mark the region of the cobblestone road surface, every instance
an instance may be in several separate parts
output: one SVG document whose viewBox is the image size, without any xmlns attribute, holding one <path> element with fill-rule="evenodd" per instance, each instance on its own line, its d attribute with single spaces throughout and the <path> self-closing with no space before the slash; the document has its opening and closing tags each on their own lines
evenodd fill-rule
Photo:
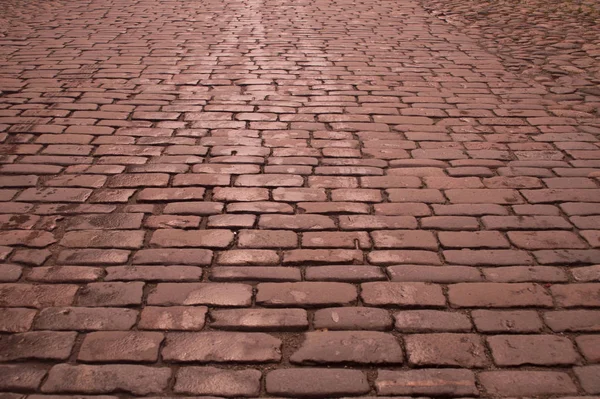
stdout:
<svg viewBox="0 0 600 399">
<path fill-rule="evenodd" d="M 472 36 L 411 0 L 48 0 L 5 0 L 0 6 L 0 386 L 1 399 L 40 398 L 44 395 L 271 397 L 409 396 L 480 397 L 587 397 L 600 393 L 600 121 L 595 117 L 600 100 L 594 81 L 559 81 L 557 86 L 516 73 Z"/>
</svg>

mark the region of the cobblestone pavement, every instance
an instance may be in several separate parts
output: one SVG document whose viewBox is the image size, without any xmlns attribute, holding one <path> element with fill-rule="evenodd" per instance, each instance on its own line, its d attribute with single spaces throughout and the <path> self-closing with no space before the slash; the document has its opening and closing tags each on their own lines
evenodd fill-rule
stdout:
<svg viewBox="0 0 600 399">
<path fill-rule="evenodd" d="M 413 0 L 4 0 L 0 8 L 0 317 L 0 399 L 93 395 L 99 398 L 140 396 L 289 397 L 391 396 L 496 397 L 590 397 L 600 392 L 600 122 L 594 109 L 600 102 L 593 82 L 535 80 L 506 65 L 506 58 L 492 53 L 476 37 Z"/>
<path fill-rule="evenodd" d="M 533 80 L 546 87 L 555 94 L 552 99 L 569 105 L 571 110 L 599 115 L 600 74 L 600 3 L 596 0 L 495 0 L 491 1 L 473 0 L 420 0 L 421 5 L 432 14 L 456 27 L 490 52 L 497 54 L 506 68 Z"/>
</svg>

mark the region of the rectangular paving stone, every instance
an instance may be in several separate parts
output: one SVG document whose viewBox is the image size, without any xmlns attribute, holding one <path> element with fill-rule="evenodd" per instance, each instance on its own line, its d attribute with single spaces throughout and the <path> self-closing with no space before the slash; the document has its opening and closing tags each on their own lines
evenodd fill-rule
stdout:
<svg viewBox="0 0 600 399">
<path fill-rule="evenodd" d="M 145 235 L 145 231 L 112 230 L 108 231 L 98 230 L 77 230 L 79 231 L 66 232 L 60 242 L 61 246 L 73 248 L 117 248 L 134 249 L 142 247 Z"/>
<path fill-rule="evenodd" d="M 21 308 L 4 308 L 0 310 L 0 332 L 9 333 L 25 332 L 30 329 L 37 312 L 33 309 Z"/>
<path fill-rule="evenodd" d="M 572 343 L 568 338 L 549 335 L 497 335 L 486 338 L 490 347 L 494 361 L 498 366 L 505 367 L 527 365 L 534 365 L 545 366 L 574 364 L 579 360 L 579 356 L 576 352 Z"/>
<path fill-rule="evenodd" d="M 167 229 L 160 229 L 153 232 L 150 244 L 162 247 L 193 247 L 216 248 L 226 248 L 233 241 L 234 235 L 230 230 L 222 230 L 218 229 L 212 230 L 192 230 L 186 231 Z"/>
<path fill-rule="evenodd" d="M 450 304 L 456 307 L 553 307 L 551 296 L 539 284 L 525 283 L 459 283 L 450 285 L 448 289 L 448 296 Z"/>
<path fill-rule="evenodd" d="M 399 342 L 393 335 L 381 332 L 371 331 L 325 331 L 323 332 L 309 332 L 304 334 L 304 340 L 300 348 L 291 355 L 290 362 L 294 364 L 304 364 L 308 365 L 338 363 L 379 364 L 397 364 L 403 362 L 403 352 Z"/>
<path fill-rule="evenodd" d="M 198 333 L 167 333 L 165 344 L 162 350 L 162 359 L 167 362 L 215 362 L 219 363 L 236 362 L 253 363 L 276 362 L 281 360 L 281 340 L 265 333 L 217 332 L 202 332 Z"/>
<path fill-rule="evenodd" d="M 49 285 L 39 284 L 35 285 L 31 284 L 7 283 L 9 284 L 0 284 L 0 306 L 9 308 L 14 307 L 30 307 L 39 309 L 54 306 L 67 306 L 71 305 L 79 288 L 77 285 L 63 284 L 47 284 Z"/>
<path fill-rule="evenodd" d="M 210 326 L 214 329 L 249 331 L 291 331 L 304 330 L 308 328 L 308 321 L 306 309 L 257 309 L 234 309 L 214 310 L 210 312 L 211 321 Z"/>
<path fill-rule="evenodd" d="M 266 391 L 272 395 L 278 395 L 286 397 L 304 397 L 329 396 L 358 395 L 368 393 L 370 388 L 365 374 L 359 370 L 327 368 L 289 368 L 287 369 L 279 369 L 271 371 L 267 374 L 265 381 Z"/>
<path fill-rule="evenodd" d="M 148 294 L 148 304 L 153 305 L 169 306 L 176 305 L 201 305 L 224 306 L 250 306 L 252 299 L 252 287 L 246 284 L 226 283 L 160 283 Z"/>
<path fill-rule="evenodd" d="M 116 266 L 106 268 L 106 275 L 103 281 L 134 281 L 138 280 L 143 281 L 197 281 L 201 279 L 202 271 L 201 267 L 191 266 L 185 266 L 171 265 L 167 266 L 155 265 L 137 265 L 135 266 Z"/>
<path fill-rule="evenodd" d="M 233 282 L 239 281 L 240 282 L 250 281 L 267 282 L 283 282 L 287 281 L 294 282 L 302 280 L 300 269 L 295 267 L 259 266 L 221 266 L 211 268 L 210 278 L 212 281 Z"/>
<path fill-rule="evenodd" d="M 142 301 L 144 282 L 99 282 L 97 283 L 90 283 L 80 289 L 77 296 L 77 306 L 99 307 L 122 306 L 140 305 Z"/>
<path fill-rule="evenodd" d="M 92 193 L 92 189 L 82 188 L 28 188 L 21 193 L 17 198 L 17 201 L 42 202 L 56 202 L 77 203 L 81 203 L 86 201 Z"/>
<path fill-rule="evenodd" d="M 93 215 L 82 215 L 69 218 L 67 222 L 67 230 L 110 230 L 133 229 L 140 229 L 144 215 L 143 213 L 112 213 L 108 215 L 101 214 Z"/>
<path fill-rule="evenodd" d="M 473 310 L 471 315 L 477 331 L 488 333 L 530 333 L 539 332 L 543 329 L 543 324 L 539 316 L 536 311 L 532 310 L 498 311 L 494 310 Z"/>
<path fill-rule="evenodd" d="M 119 249 L 76 249 L 74 250 L 64 250 L 59 253 L 57 260 L 57 264 L 72 265 L 118 265 L 126 263 L 129 259 L 130 251 Z"/>
<path fill-rule="evenodd" d="M 394 313 L 395 325 L 396 330 L 402 332 L 466 332 L 470 331 L 472 327 L 471 322 L 466 314 L 455 312 L 451 312 L 435 310 L 406 310 Z"/>
<path fill-rule="evenodd" d="M 260 391 L 260 381 L 262 374 L 259 370 L 250 369 L 242 370 L 231 370 L 212 367 L 183 367 L 177 373 L 176 382 L 173 390 L 178 393 L 197 395 L 217 395 L 229 397 L 251 397 L 258 396 Z"/>
<path fill-rule="evenodd" d="M 378 395 L 420 395 L 443 396 L 460 397 L 473 395 L 476 396 L 480 393 L 475 383 L 475 377 L 473 372 L 469 370 L 447 368 L 449 369 L 394 370 L 379 370 L 375 385 Z"/>
<path fill-rule="evenodd" d="M 142 309 L 138 324 L 138 328 L 144 330 L 170 330 L 193 331 L 198 331 L 203 329 L 208 308 L 204 306 L 171 306 L 167 307 L 147 306 Z"/>
<path fill-rule="evenodd" d="M 435 284 L 412 282 L 405 283 L 401 282 L 369 282 L 361 284 L 361 298 L 364 304 L 372 306 L 385 306 L 416 307 L 444 307 L 447 302 L 440 286 Z"/>
<path fill-rule="evenodd" d="M 163 339 L 163 334 L 156 332 L 116 331 L 104 331 L 100 332 L 94 332 L 86 334 L 79 350 L 78 361 L 98 363 L 99 362 L 154 362 L 158 360 L 159 347 Z"/>
<path fill-rule="evenodd" d="M 34 360 L 65 360 L 69 357 L 75 342 L 77 332 L 60 332 L 38 331 L 36 332 L 28 332 L 3 336 L 0 342 L 0 362 Z"/>
<path fill-rule="evenodd" d="M 46 368 L 43 366 L 35 366 L 24 364 L 11 364 L 9 365 L 0 365 L 0 388 L 4 391 L 36 391 L 47 372 Z"/>
<path fill-rule="evenodd" d="M 497 371 L 487 371 L 480 373 L 479 379 L 482 386 L 488 394 L 505 397 L 526 396 L 551 395 L 572 395 L 576 393 L 577 389 L 569 375 L 566 373 L 558 371 L 535 371 L 519 370 L 517 371 L 507 370 Z"/>
<path fill-rule="evenodd" d="M 434 333 L 436 334 L 414 334 L 405 336 L 404 341 L 409 363 L 414 366 L 452 366 L 466 368 L 479 368 L 489 366 L 490 362 L 485 353 L 485 348 L 482 338 L 475 334 Z"/>
<path fill-rule="evenodd" d="M 44 248 L 56 242 L 57 241 L 54 235 L 50 232 L 38 230 L 6 230 L 4 231 L 0 231 L 0 245 L 7 246 L 11 246 L 20 245 L 35 248 Z"/>
<path fill-rule="evenodd" d="M 584 309 L 579 310 L 558 310 L 545 312 L 543 316 L 544 321 L 553 332 L 595 332 L 600 331 L 600 310 Z"/>
<path fill-rule="evenodd" d="M 357 299 L 357 294 L 356 289 L 352 284 L 333 282 L 296 282 L 292 283 L 261 283 L 257 285 L 256 303 L 263 306 L 278 307 L 296 306 L 303 307 L 308 307 L 328 305 L 348 305 Z"/>
<path fill-rule="evenodd" d="M 588 366 L 578 367 L 574 367 L 574 372 L 578 379 L 582 387 L 586 393 L 595 394 L 600 393 L 600 384 L 598 378 L 600 375 L 600 365 L 590 365 Z"/>
<path fill-rule="evenodd" d="M 135 395 L 146 395 L 152 393 L 159 393 L 166 389 L 171 375 L 171 370 L 166 367 L 153 367 L 137 365 L 118 364 L 106 365 L 81 365 L 59 364 L 52 367 L 45 382 L 40 390 L 45 393 L 77 393 L 98 394 L 118 392 L 125 392 Z"/>
<path fill-rule="evenodd" d="M 391 281 L 400 282 L 422 282 L 445 283 L 467 282 L 474 281 L 483 281 L 480 271 L 475 267 L 467 266 L 437 266 L 415 265 L 399 265 L 397 266 L 389 266 L 386 269 Z"/>
<path fill-rule="evenodd" d="M 39 330 L 63 330 L 67 331 L 72 330 L 83 331 L 106 330 L 130 330 L 136 322 L 138 311 L 133 309 L 117 308 L 97 308 L 75 307 L 48 307 L 40 311 L 34 322 L 34 329 Z"/>
<path fill-rule="evenodd" d="M 167 265 L 171 264 L 188 265 L 197 265 L 201 266 L 206 265 L 210 265 L 213 256 L 213 252 L 207 249 L 185 248 L 166 248 L 154 249 L 143 249 L 136 252 L 132 260 L 133 264 L 154 265 Z"/>
<path fill-rule="evenodd" d="M 313 318 L 314 329 L 339 330 L 378 330 L 382 331 L 391 329 L 393 321 L 389 313 L 384 309 L 365 307 L 335 307 L 331 308 L 319 309 L 315 311 Z"/>
</svg>

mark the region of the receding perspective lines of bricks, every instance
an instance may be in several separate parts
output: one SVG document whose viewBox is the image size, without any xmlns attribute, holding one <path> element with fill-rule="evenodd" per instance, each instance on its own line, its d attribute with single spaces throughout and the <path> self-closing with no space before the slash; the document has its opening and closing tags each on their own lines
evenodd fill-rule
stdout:
<svg viewBox="0 0 600 399">
<path fill-rule="evenodd" d="M 91 0 L 3 0 L 0 5 L 0 399 L 111 399 L 136 397 L 289 398 L 385 397 L 592 398 L 600 394 L 600 75 L 600 41 L 592 10 L 542 5 L 544 12 L 527 9 L 538 0 L 510 6 L 512 0 Z"/>
</svg>

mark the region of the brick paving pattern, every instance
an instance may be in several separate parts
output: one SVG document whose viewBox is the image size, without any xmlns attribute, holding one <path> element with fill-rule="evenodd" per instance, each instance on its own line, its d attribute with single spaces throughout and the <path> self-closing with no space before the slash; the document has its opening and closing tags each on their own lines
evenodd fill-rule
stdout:
<svg viewBox="0 0 600 399">
<path fill-rule="evenodd" d="M 473 26 L 440 16 L 457 1 L 381 0 L 4 0 L 0 12 L 0 398 L 117 397 L 342 397 L 346 396 L 539 397 L 591 397 L 600 393 L 600 94 L 597 77 L 598 45 L 593 36 L 559 42 L 559 58 L 546 59 L 534 50 L 546 45 L 533 31 L 534 44 L 513 42 L 512 21 L 492 19 L 488 26 Z M 509 62 L 520 48 L 552 76 L 528 74 Z M 554 26 L 535 13 L 532 19 L 555 40 Z M 483 2 L 493 11 L 507 12 L 506 6 Z"/>
</svg>

